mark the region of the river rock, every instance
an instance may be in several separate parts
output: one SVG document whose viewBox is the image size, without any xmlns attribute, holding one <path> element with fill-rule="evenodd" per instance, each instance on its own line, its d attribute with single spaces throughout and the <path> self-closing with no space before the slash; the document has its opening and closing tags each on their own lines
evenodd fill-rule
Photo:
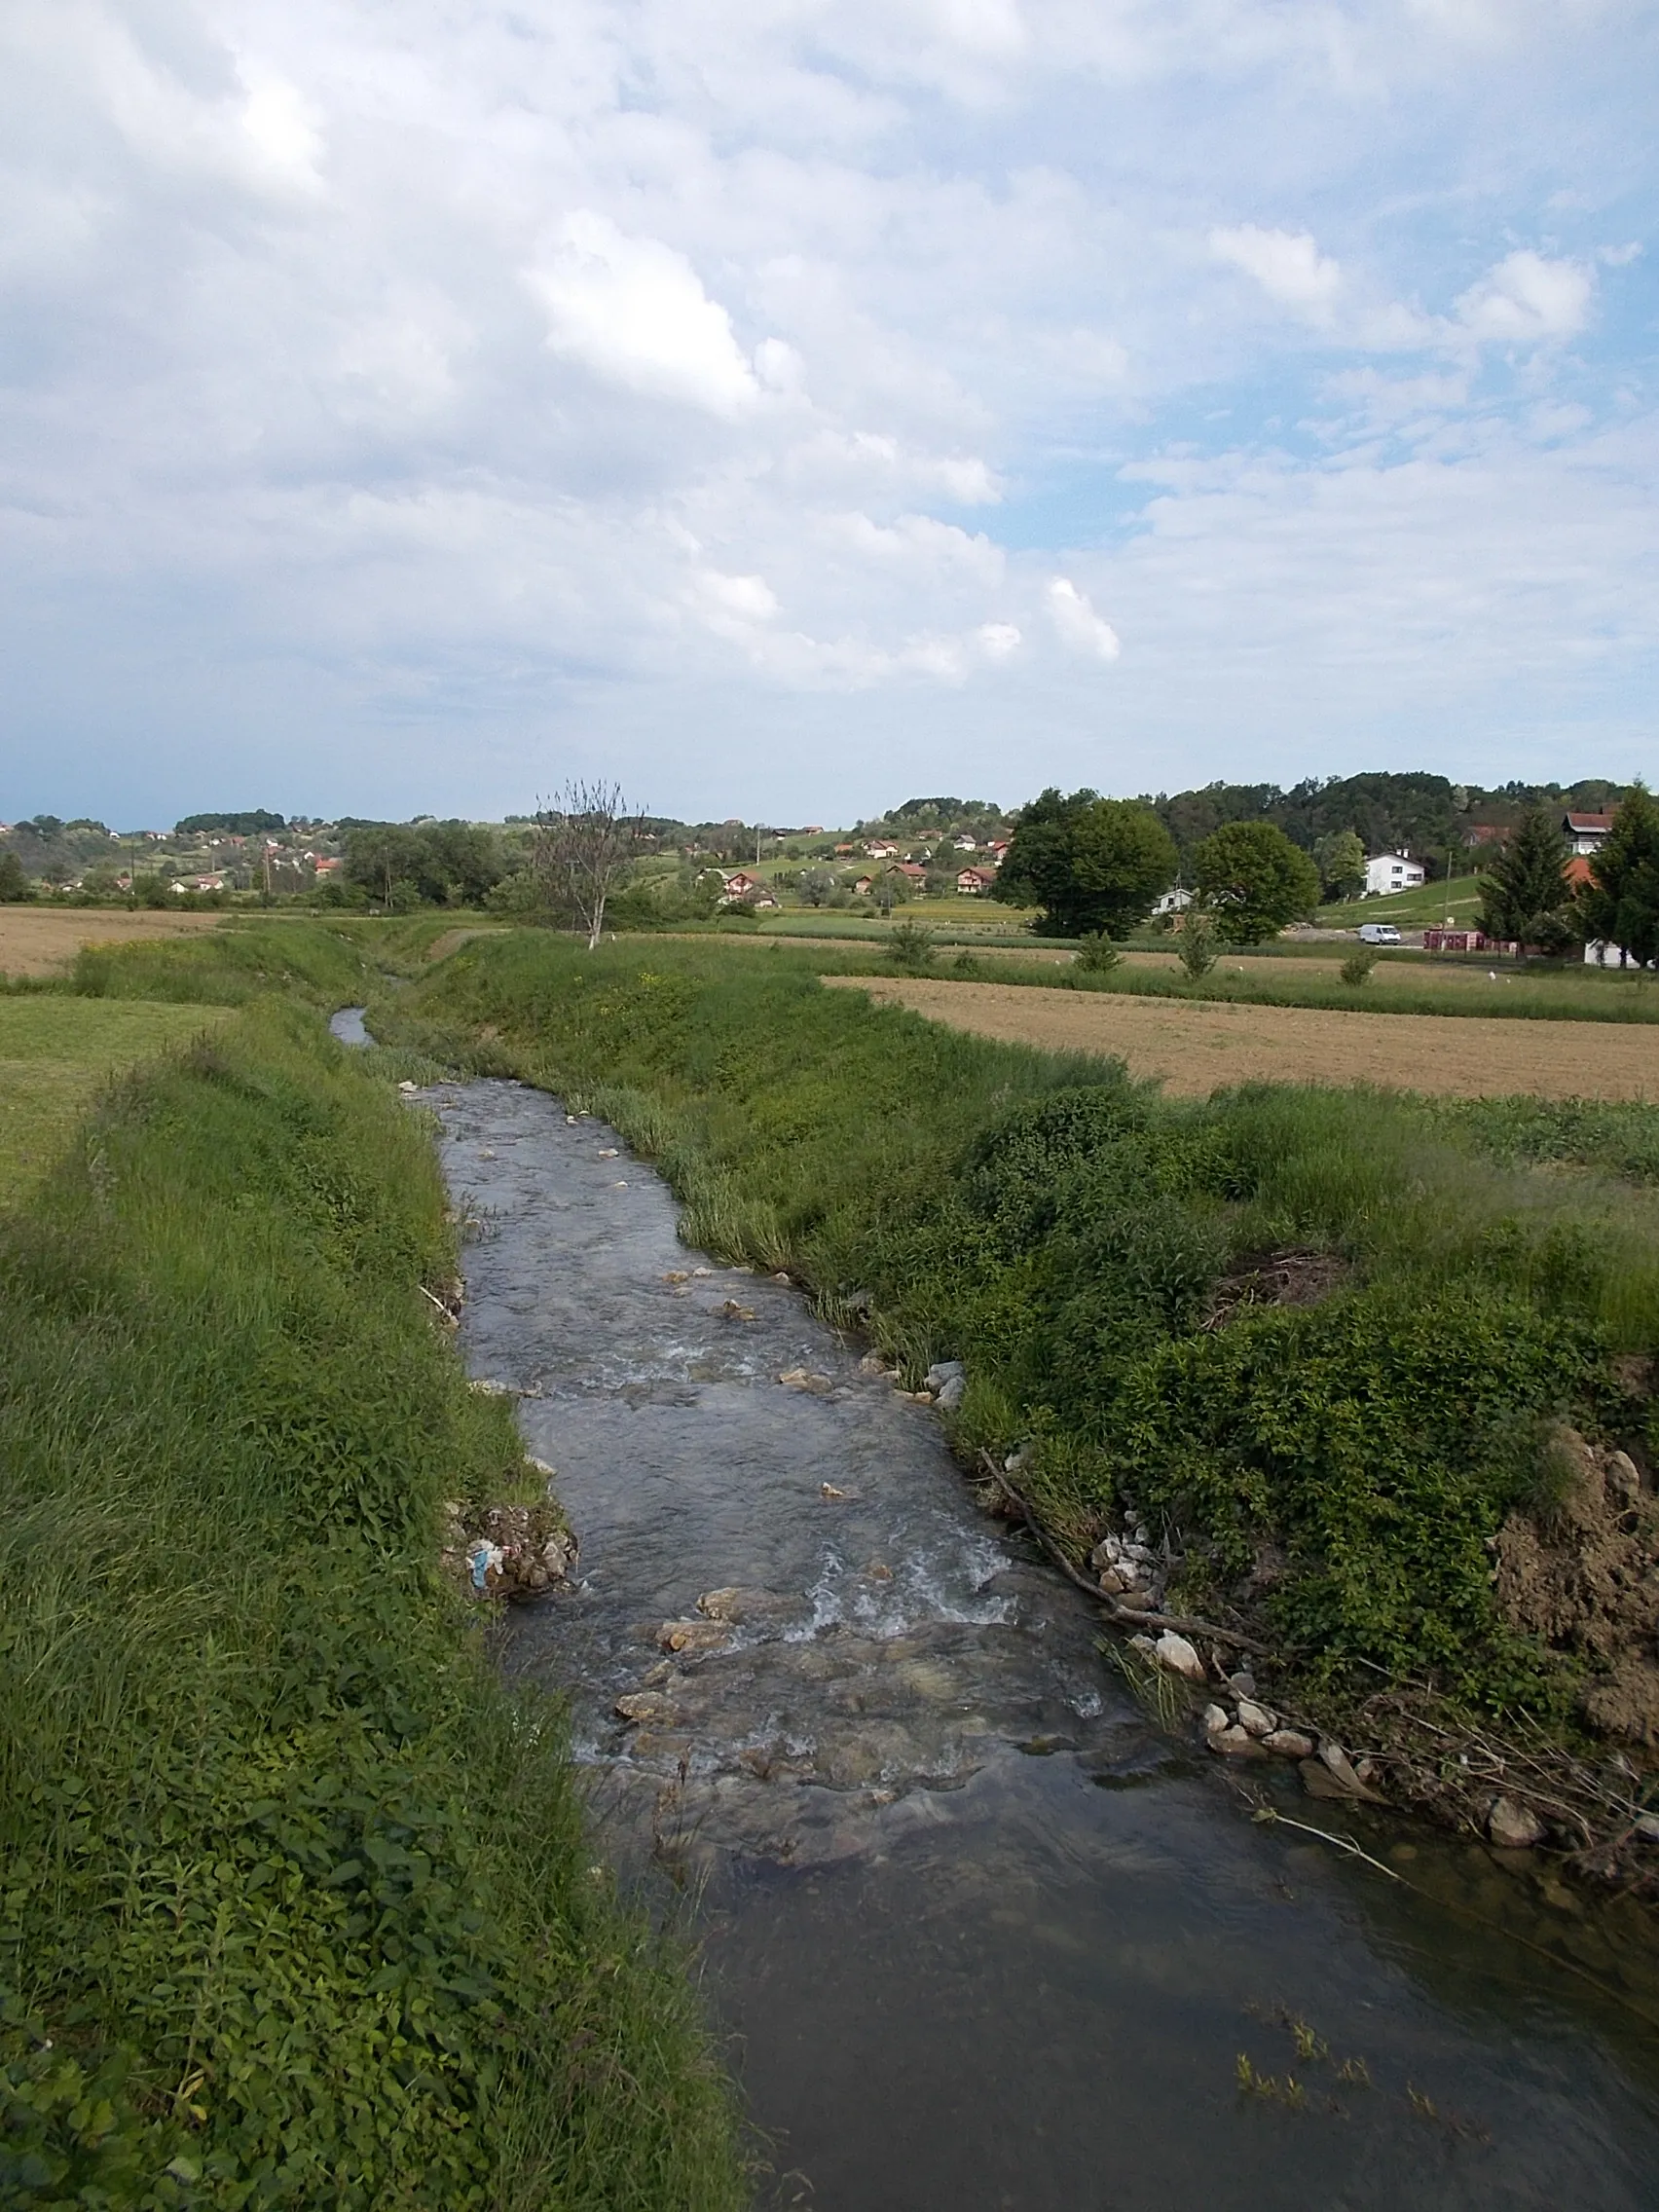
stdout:
<svg viewBox="0 0 1659 2212">
<path fill-rule="evenodd" d="M 405 1095 L 412 1095 L 418 1092 L 419 1087 L 414 1081 L 405 1080 L 398 1083 L 398 1090 Z"/>
<path fill-rule="evenodd" d="M 1200 1682 L 1206 1680 L 1206 1669 L 1196 1648 L 1187 1639 L 1172 1631 L 1165 1631 L 1154 1644 L 1154 1656 L 1161 1666 L 1190 1680 Z"/>
<path fill-rule="evenodd" d="M 613 1710 L 620 1718 L 632 1724 L 671 1722 L 677 1715 L 677 1709 L 671 1699 L 656 1692 L 626 1693 L 616 1699 Z"/>
<path fill-rule="evenodd" d="M 1151 1611 L 1156 1609 L 1151 1591 L 1126 1586 L 1121 1590 L 1118 1600 L 1120 1606 L 1136 1611 Z M 1202 1679 L 1201 1669 L 1199 1676 L 1192 1678 Z"/>
<path fill-rule="evenodd" d="M 448 1505 L 439 1557 L 441 1566 L 472 1596 L 523 1601 L 542 1594 L 571 1575 L 578 1556 L 577 1541 L 549 1498 L 533 1505 L 496 1505 L 480 1507 L 455 1503 Z"/>
<path fill-rule="evenodd" d="M 1206 1706 L 1202 1718 L 1206 1736 L 1215 1736 L 1231 1725 L 1230 1717 L 1225 1707 L 1213 1702 Z"/>
<path fill-rule="evenodd" d="M 959 1411 L 965 1399 L 967 1385 L 964 1377 L 948 1378 L 938 1393 L 938 1402 L 940 1410 L 948 1415 Z"/>
<path fill-rule="evenodd" d="M 1277 1755 L 1298 1760 L 1310 1760 L 1315 1750 L 1312 1739 L 1294 1728 L 1275 1728 L 1261 1739 L 1266 1750 Z"/>
<path fill-rule="evenodd" d="M 1239 1723 L 1251 1736 L 1265 1739 L 1277 1728 L 1277 1716 L 1246 1697 L 1238 1701 L 1237 1715 Z"/>
<path fill-rule="evenodd" d="M 1342 1746 L 1332 1738 L 1320 1738 L 1315 1757 L 1340 1792 L 1346 1796 L 1376 1803 L 1383 1802 L 1362 1780 L 1353 1767 Z"/>
<path fill-rule="evenodd" d="M 1262 1746 L 1243 1728 L 1235 1723 L 1207 1736 L 1209 1750 L 1224 1755 L 1238 1756 L 1263 1756 Z"/>
<path fill-rule="evenodd" d="M 1099 1572 L 1099 1586 L 1106 1594 L 1115 1596 L 1129 1586 L 1116 1566 L 1108 1565 Z"/>
<path fill-rule="evenodd" d="M 726 1624 L 715 1619 L 674 1620 L 662 1622 L 656 1633 L 656 1641 L 661 1649 L 676 1652 L 696 1652 L 722 1648 L 727 1641 Z"/>
<path fill-rule="evenodd" d="M 1659 1815 L 1644 1814 L 1638 1817 L 1633 1825 L 1632 1833 L 1635 1839 L 1651 1844 L 1659 1844 Z"/>
<path fill-rule="evenodd" d="M 827 1375 L 810 1372 L 802 1367 L 780 1372 L 776 1381 L 784 1386 L 818 1395 L 828 1394 L 832 1388 L 832 1379 Z"/>
<path fill-rule="evenodd" d="M 1254 1699 L 1256 1695 L 1256 1683 L 1253 1675 L 1246 1671 L 1237 1671 L 1227 1677 L 1227 1685 L 1233 1692 L 1235 1698 Z"/>
<path fill-rule="evenodd" d="M 1530 1808 L 1507 1795 L 1500 1795 L 1492 1803 L 1487 1820 L 1488 1832 L 1493 1844 L 1502 1849 L 1530 1850 L 1543 1839 L 1544 1825 Z"/>
</svg>

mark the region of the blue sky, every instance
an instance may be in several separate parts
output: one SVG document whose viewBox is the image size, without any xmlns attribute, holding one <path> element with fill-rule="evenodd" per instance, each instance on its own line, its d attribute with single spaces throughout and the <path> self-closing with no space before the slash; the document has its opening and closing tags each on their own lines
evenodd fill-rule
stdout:
<svg viewBox="0 0 1659 2212">
<path fill-rule="evenodd" d="M 13 0 L 0 24 L 0 813 L 90 812 L 132 826 L 219 802 L 318 812 L 518 811 L 571 774 L 613 774 L 655 811 L 832 822 L 938 789 L 1016 800 L 1050 781 L 1118 791 L 1430 765 L 1461 779 L 1652 773 L 1659 663 L 1654 115 L 1659 112 L 1659 8 L 1603 0 Z"/>
</svg>

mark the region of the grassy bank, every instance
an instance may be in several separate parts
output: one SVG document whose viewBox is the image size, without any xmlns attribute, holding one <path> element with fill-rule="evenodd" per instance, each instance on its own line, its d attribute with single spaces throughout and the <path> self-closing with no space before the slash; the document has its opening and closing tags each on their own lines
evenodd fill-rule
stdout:
<svg viewBox="0 0 1659 2212">
<path fill-rule="evenodd" d="M 732 955 L 701 946 L 614 947 L 591 958 L 528 936 L 465 949 L 392 1011 L 408 1036 L 580 1093 L 660 1164 L 684 1198 L 687 1240 L 803 1277 L 832 1316 L 859 1311 L 912 1377 L 940 1355 L 966 1359 L 971 1384 L 957 1428 L 964 1451 L 1026 1449 L 1022 1481 L 1077 1557 L 1125 1510 L 1157 1526 L 1180 1559 L 1169 1602 L 1251 1627 L 1280 1653 L 1278 1690 L 1333 1715 L 1354 1711 L 1380 1683 L 1420 1685 L 1457 1711 L 1493 1715 L 1524 1708 L 1563 1745 L 1574 1744 L 1600 1661 L 1515 1626 L 1494 1593 L 1492 1548 L 1512 1513 L 1548 1512 L 1562 1482 L 1557 1421 L 1645 1458 L 1653 1443 L 1647 1357 L 1659 1343 L 1659 1201 L 1610 1171 L 1652 1158 L 1659 1119 L 1642 1108 L 1578 1116 L 1498 1103 L 1439 1110 L 1378 1093 L 1264 1086 L 1206 1101 L 1165 1101 L 1113 1066 L 981 1042 L 818 986 L 806 954 Z M 1538 1173 L 1533 1157 L 1573 1163 L 1572 1175 Z"/>
<path fill-rule="evenodd" d="M 504 1691 L 433 1564 L 443 1500 L 513 1495 L 525 1473 L 511 1412 L 470 1390 L 418 1286 L 447 1277 L 455 1260 L 430 1143 L 389 1087 L 350 1062 L 304 1009 L 261 999 L 196 1045 L 117 1086 L 26 1211 L 0 1220 L 0 1447 L 8 1508 L 0 1529 L 0 2201 L 56 2206 L 725 2207 L 741 2201 L 724 2088 L 709 2067 L 684 1969 L 620 1909 L 590 1855 L 554 1714 Z M 165 948 L 228 997 L 260 964 L 216 936 Z M 293 935 L 287 974 L 319 998 L 355 957 Z M 124 998 L 129 976 L 101 963 L 86 978 Z M 143 960 L 146 991 L 179 980 Z"/>
</svg>

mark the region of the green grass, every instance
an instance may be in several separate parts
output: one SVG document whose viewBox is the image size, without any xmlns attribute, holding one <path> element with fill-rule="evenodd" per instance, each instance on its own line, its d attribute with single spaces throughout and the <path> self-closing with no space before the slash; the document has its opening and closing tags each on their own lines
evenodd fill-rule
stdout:
<svg viewBox="0 0 1659 2212">
<path fill-rule="evenodd" d="M 118 1083 L 25 1211 L 0 1222 L 0 2202 L 66 2207 L 431 2207 L 728 2208 L 743 2201 L 727 2091 L 710 2065 L 686 1969 L 621 1907 L 591 1855 L 556 1712 L 506 1690 L 434 1563 L 443 1499 L 512 1495 L 527 1474 L 510 1411 L 472 1392 L 419 1290 L 455 1266 L 443 1189 L 426 1130 L 388 1085 L 332 1044 L 313 1012 L 265 999 L 195 1045 Z M 313 946 L 292 954 L 306 989 L 321 989 L 333 954 Z M 74 1013 L 149 1017 L 101 966 L 112 998 Z M 248 974 L 235 960 L 203 971 L 209 986 Z"/>
<path fill-rule="evenodd" d="M 1560 1415 L 1643 1447 L 1651 1409 L 1623 1394 L 1614 1356 L 1659 1346 L 1659 1199 L 1605 1169 L 1659 1157 L 1659 1115 L 1631 1107 L 1615 1122 L 1536 1121 L 1491 1104 L 1455 1114 L 1386 1093 L 1264 1086 L 1206 1101 L 1164 1101 L 1113 1065 L 997 1046 L 818 985 L 810 953 L 689 944 L 617 945 L 591 957 L 523 935 L 465 950 L 378 1017 L 411 1041 L 565 1089 L 615 1121 L 682 1194 L 686 1240 L 804 1278 L 831 1317 L 846 1317 L 855 1290 L 873 1297 L 876 1338 L 916 1375 L 936 1356 L 963 1356 L 972 1380 L 958 1433 L 967 1448 L 1035 1441 L 1026 1476 L 1050 1520 L 1082 1547 L 1105 1512 L 1131 1505 L 1187 1545 L 1192 1601 L 1221 1606 L 1264 1545 L 1283 1551 L 1287 1566 L 1262 1605 L 1303 1694 L 1335 1702 L 1384 1673 L 1429 1673 L 1454 1697 L 1489 1710 L 1521 1700 L 1562 1720 L 1574 1690 L 1565 1663 L 1505 1630 L 1493 1605 L 1487 1539 L 1543 1478 L 1546 1425 Z M 1243 1309 L 1220 1329 L 1202 1325 L 1217 1286 L 1267 1251 L 1328 1254 L 1336 1288 L 1314 1306 Z M 1582 1163 L 1569 1177 L 1519 1164 L 1552 1153 Z"/>
<path fill-rule="evenodd" d="M 359 939 L 340 926 L 315 921 L 264 919 L 207 932 L 128 944 L 82 947 L 67 981 L 68 992 L 90 998 L 166 1000 L 239 1007 L 265 993 L 278 993 L 328 1011 L 362 997 L 376 972 Z"/>
<path fill-rule="evenodd" d="M 1333 904 L 1320 909 L 1315 918 L 1321 927 L 1348 929 L 1370 921 L 1390 922 L 1402 928 L 1433 927 L 1444 923 L 1448 915 L 1454 915 L 1456 927 L 1477 927 L 1482 903 L 1478 877 L 1473 873 L 1455 877 L 1449 885 L 1443 877 L 1409 891 Z"/>
<path fill-rule="evenodd" d="M 0 1210 L 17 1202 L 39 1182 L 71 1142 L 76 1125 L 92 1099 L 114 1076 L 182 1041 L 211 1029 L 223 1016 L 197 1007 L 129 1001 L 110 1003 L 45 994 L 0 997 Z"/>
</svg>

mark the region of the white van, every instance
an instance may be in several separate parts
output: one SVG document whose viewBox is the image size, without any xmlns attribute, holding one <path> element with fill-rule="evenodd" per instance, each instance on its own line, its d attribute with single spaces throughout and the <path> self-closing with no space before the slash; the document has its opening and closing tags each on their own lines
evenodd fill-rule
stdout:
<svg viewBox="0 0 1659 2212">
<path fill-rule="evenodd" d="M 1376 946 L 1396 945 L 1402 944 L 1401 933 L 1395 925 L 1380 922 L 1361 924 L 1357 933 L 1360 943 Z"/>
</svg>

